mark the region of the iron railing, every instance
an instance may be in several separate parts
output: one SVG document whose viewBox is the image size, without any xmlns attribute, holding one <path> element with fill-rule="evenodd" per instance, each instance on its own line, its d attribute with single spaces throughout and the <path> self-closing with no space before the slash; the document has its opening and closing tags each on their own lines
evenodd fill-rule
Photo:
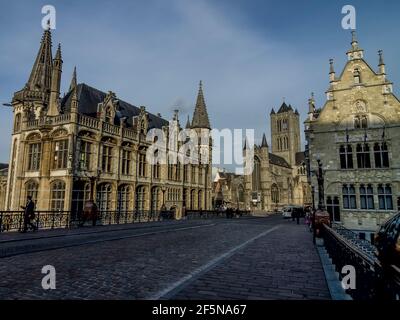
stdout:
<svg viewBox="0 0 400 320">
<path fill-rule="evenodd" d="M 226 218 L 226 212 L 224 211 L 201 210 L 187 210 L 186 213 L 186 218 L 189 219 L 211 219 L 222 218 Z M 240 212 L 233 211 L 233 215 L 237 217 L 248 216 L 250 215 L 250 211 L 238 211 Z"/>
<path fill-rule="evenodd" d="M 94 224 L 92 218 L 84 219 L 82 212 L 58 211 L 35 211 L 35 217 L 31 222 L 36 226 L 38 230 L 42 230 L 63 229 L 84 226 L 90 226 Z M 102 211 L 98 213 L 95 223 L 95 225 L 104 225 L 127 224 L 175 219 L 174 211 Z M 24 227 L 24 211 L 0 211 L 0 233 L 5 232 L 9 232 L 22 231 Z"/>
<path fill-rule="evenodd" d="M 332 228 L 325 225 L 322 234 L 324 240 L 324 244 L 341 279 L 343 278 L 342 269 L 346 266 L 354 266 L 356 274 L 356 288 L 347 290 L 347 293 L 355 300 L 370 300 L 375 299 L 396 300 L 400 300 L 400 269 L 393 265 L 384 265 L 375 257 L 375 247 L 367 241 L 358 239 L 355 233 L 342 227 L 334 225 Z"/>
</svg>

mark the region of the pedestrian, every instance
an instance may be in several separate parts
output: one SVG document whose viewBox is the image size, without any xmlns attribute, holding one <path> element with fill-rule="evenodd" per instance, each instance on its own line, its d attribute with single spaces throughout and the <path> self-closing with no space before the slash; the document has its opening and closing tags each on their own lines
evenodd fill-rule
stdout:
<svg viewBox="0 0 400 320">
<path fill-rule="evenodd" d="M 28 226 L 30 226 L 33 231 L 37 231 L 38 228 L 32 223 L 32 219 L 33 221 L 35 218 L 35 211 L 34 213 L 35 208 L 35 204 L 33 201 L 31 196 L 28 196 L 27 198 L 27 202 L 25 207 L 21 207 L 24 211 L 24 217 L 23 215 L 24 221 L 24 223 L 22 233 L 26 233 L 28 230 Z"/>
</svg>

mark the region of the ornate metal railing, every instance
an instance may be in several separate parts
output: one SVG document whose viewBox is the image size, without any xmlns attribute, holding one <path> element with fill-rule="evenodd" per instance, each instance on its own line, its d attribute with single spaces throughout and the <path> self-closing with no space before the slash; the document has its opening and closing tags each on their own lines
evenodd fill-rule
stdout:
<svg viewBox="0 0 400 320">
<path fill-rule="evenodd" d="M 209 219 L 222 218 L 226 218 L 228 214 L 224 211 L 220 211 L 200 210 L 187 210 L 185 216 L 189 219 Z M 233 211 L 233 215 L 236 217 L 248 216 L 250 215 L 250 211 L 238 211 L 240 212 Z"/>
<path fill-rule="evenodd" d="M 373 245 L 364 240 L 357 239 L 357 235 L 352 232 L 336 225 L 329 227 L 325 225 L 322 234 L 324 240 L 324 244 L 341 278 L 342 278 L 342 270 L 344 266 L 354 266 L 356 274 L 356 288 L 347 290 L 347 292 L 355 300 L 385 299 L 396 300 L 400 300 L 400 269 L 392 265 L 384 265 L 375 257 Z"/>
<path fill-rule="evenodd" d="M 89 217 L 85 219 L 82 212 L 72 212 L 37 211 L 35 214 L 35 218 L 30 222 L 39 230 L 46 230 L 71 228 L 83 226 L 89 226 L 93 225 L 93 218 Z M 104 211 L 98 213 L 96 220 L 95 218 L 96 225 L 134 224 L 135 223 L 159 221 L 166 220 L 170 220 L 175 218 L 174 212 L 170 211 Z M 0 211 L 0 233 L 7 232 L 23 231 L 24 227 L 24 213 L 21 211 Z"/>
</svg>

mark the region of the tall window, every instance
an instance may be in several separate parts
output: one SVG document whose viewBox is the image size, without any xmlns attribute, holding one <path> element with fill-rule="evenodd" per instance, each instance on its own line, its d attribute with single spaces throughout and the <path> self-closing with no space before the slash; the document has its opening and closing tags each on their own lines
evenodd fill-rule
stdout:
<svg viewBox="0 0 400 320">
<path fill-rule="evenodd" d="M 271 188 L 271 199 L 274 204 L 278 204 L 280 201 L 279 189 L 277 185 L 275 184 L 273 184 Z"/>
<path fill-rule="evenodd" d="M 200 190 L 198 193 L 198 209 L 201 210 L 203 209 L 203 192 Z"/>
<path fill-rule="evenodd" d="M 130 175 L 131 161 L 131 152 L 128 150 L 122 150 L 122 174 L 125 175 Z"/>
<path fill-rule="evenodd" d="M 358 168 L 363 169 L 367 168 L 371 168 L 370 149 L 368 144 L 358 144 L 357 147 L 357 160 Z"/>
<path fill-rule="evenodd" d="M 181 181 L 182 177 L 181 179 L 181 164 L 179 162 L 179 160 L 176 166 L 176 179 L 177 181 Z"/>
<path fill-rule="evenodd" d="M 361 75 L 359 70 L 358 68 L 354 70 L 354 83 L 356 84 L 360 84 L 361 82 Z"/>
<path fill-rule="evenodd" d="M 143 212 L 145 209 L 145 187 L 141 186 L 137 188 L 136 195 L 136 210 L 139 212 Z"/>
<path fill-rule="evenodd" d="M 187 183 L 189 182 L 189 165 L 185 164 L 184 167 L 184 182 Z"/>
<path fill-rule="evenodd" d="M 33 143 L 28 145 L 28 171 L 39 171 L 40 169 L 41 155 L 41 143 Z"/>
<path fill-rule="evenodd" d="M 54 169 L 66 169 L 68 164 L 68 140 L 62 140 L 60 141 L 56 141 L 54 144 Z"/>
<path fill-rule="evenodd" d="M 343 208 L 346 209 L 357 209 L 356 193 L 354 185 L 344 185 L 343 188 L 342 192 L 343 194 Z"/>
<path fill-rule="evenodd" d="M 98 207 L 100 211 L 109 211 L 111 210 L 112 202 L 112 186 L 109 184 L 102 184 L 98 186 L 97 195 L 97 201 Z"/>
<path fill-rule="evenodd" d="M 373 210 L 374 208 L 374 191 L 372 185 L 361 185 L 360 188 L 360 199 L 361 209 L 368 210 Z"/>
<path fill-rule="evenodd" d="M 199 182 L 198 180 L 199 184 L 201 184 L 202 186 L 203 182 L 203 168 L 199 167 Z"/>
<path fill-rule="evenodd" d="M 81 139 L 80 146 L 80 153 L 79 166 L 81 170 L 86 171 L 90 171 L 90 167 L 91 151 L 92 144 L 89 142 L 82 140 Z"/>
<path fill-rule="evenodd" d="M 260 171 L 261 167 L 260 161 L 256 156 L 254 159 L 254 165 L 252 179 L 252 187 L 253 191 L 259 191 L 261 188 L 261 179 L 260 181 L 261 173 Z"/>
<path fill-rule="evenodd" d="M 65 183 L 62 181 L 57 181 L 52 184 L 51 189 L 51 210 L 54 211 L 62 211 L 64 210 L 65 198 Z"/>
<path fill-rule="evenodd" d="M 375 142 L 374 149 L 375 167 L 378 168 L 389 168 L 389 156 L 387 144 L 385 142 L 381 144 Z"/>
<path fill-rule="evenodd" d="M 341 169 L 353 169 L 353 153 L 352 146 L 350 145 L 342 146 L 344 145 L 340 146 L 340 159 Z"/>
<path fill-rule="evenodd" d="M 191 181 L 193 184 L 196 183 L 196 167 L 193 165 L 192 164 L 191 171 Z"/>
<path fill-rule="evenodd" d="M 118 188 L 118 211 L 121 212 L 128 212 L 130 209 L 131 194 L 131 190 L 130 186 L 126 185 L 123 185 Z"/>
<path fill-rule="evenodd" d="M 332 221 L 337 222 L 341 221 L 340 212 L 340 210 L 339 197 L 335 196 L 335 197 L 328 196 L 327 199 L 327 210 L 330 215 L 331 222 Z"/>
<path fill-rule="evenodd" d="M 157 163 L 153 165 L 153 178 L 156 179 L 160 179 L 160 174 L 161 168 L 159 163 L 157 161 Z"/>
<path fill-rule="evenodd" d="M 380 184 L 379 186 L 378 184 L 378 191 L 379 209 L 382 210 L 393 210 L 393 203 L 392 190 L 391 185 L 388 184 L 384 185 Z"/>
<path fill-rule="evenodd" d="M 111 123 L 112 121 L 112 114 L 111 109 L 109 106 L 106 110 L 105 117 L 105 122 L 107 123 Z"/>
<path fill-rule="evenodd" d="M 138 171 L 139 176 L 141 177 L 145 177 L 146 175 L 146 154 L 144 153 L 139 153 Z"/>
<path fill-rule="evenodd" d="M 37 183 L 34 181 L 29 181 L 26 185 L 26 196 L 31 196 L 34 202 L 36 202 L 38 198 L 38 191 L 39 187 Z"/>
<path fill-rule="evenodd" d="M 161 206 L 160 205 L 160 190 L 158 187 L 154 187 L 152 190 L 151 195 L 151 211 L 154 212 L 158 211 L 159 210 Z"/>
<path fill-rule="evenodd" d="M 19 132 L 21 128 L 21 115 L 19 112 L 15 117 L 14 128 L 14 132 Z"/>
<path fill-rule="evenodd" d="M 105 173 L 111 173 L 112 169 L 112 154 L 113 148 L 109 146 L 105 146 L 104 144 L 103 148 L 102 157 L 102 171 Z"/>
</svg>

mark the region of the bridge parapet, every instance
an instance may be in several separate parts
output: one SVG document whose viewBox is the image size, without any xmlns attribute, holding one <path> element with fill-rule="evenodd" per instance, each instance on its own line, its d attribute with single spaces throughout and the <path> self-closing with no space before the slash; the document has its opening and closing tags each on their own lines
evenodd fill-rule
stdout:
<svg viewBox="0 0 400 320">
<path fill-rule="evenodd" d="M 330 227 L 325 225 L 322 235 L 324 240 L 324 244 L 340 277 L 343 277 L 342 271 L 344 266 L 350 266 L 354 267 L 356 274 L 356 289 L 347 289 L 347 293 L 351 295 L 354 300 L 370 300 L 375 299 L 396 300 L 400 300 L 400 267 L 393 265 L 384 265 L 379 261 L 375 255 L 376 248 L 368 241 L 359 239 L 355 233 L 339 225 L 334 224 Z"/>
</svg>

